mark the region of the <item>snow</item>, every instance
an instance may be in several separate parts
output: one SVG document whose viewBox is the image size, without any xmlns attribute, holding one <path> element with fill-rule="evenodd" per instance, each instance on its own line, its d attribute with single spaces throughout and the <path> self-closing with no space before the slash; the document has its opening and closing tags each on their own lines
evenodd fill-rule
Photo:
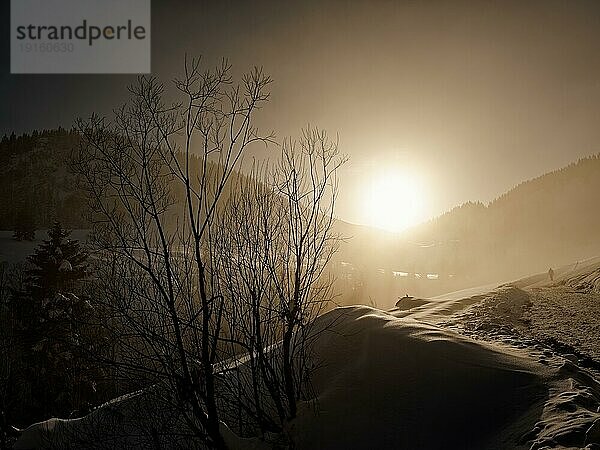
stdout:
<svg viewBox="0 0 600 450">
<path fill-rule="evenodd" d="M 600 337 L 600 319 L 596 306 L 599 300 L 596 283 L 600 260 L 593 260 L 555 270 L 556 278 L 550 281 L 545 273 L 500 286 L 488 286 L 430 299 L 415 299 L 412 304 L 386 312 L 364 306 L 337 308 L 318 318 L 314 328 L 316 335 L 313 357 L 314 371 L 310 398 L 301 403 L 297 418 L 289 424 L 286 431 L 299 449 L 325 448 L 486 449 L 535 449 L 600 448 L 600 386 L 594 366 L 585 369 L 586 362 L 598 360 L 597 342 Z M 95 424 L 98 417 L 133 416 L 143 421 L 144 399 L 148 394 L 143 392 L 105 404 L 81 420 L 38 423 L 24 432 L 15 449 L 38 447 L 41 430 L 59 426 L 73 434 L 82 423 Z M 266 443 L 257 439 L 241 439 L 223 423 L 225 438 L 231 448 L 267 448 Z M 109 427 L 102 427 L 96 432 L 113 437 L 117 433 Z M 166 408 L 154 408 L 154 416 L 168 415 Z"/>
<path fill-rule="evenodd" d="M 490 345 L 477 343 L 447 330 L 410 319 L 399 319 L 390 314 L 366 307 L 352 307 L 335 310 L 321 319 L 324 331 L 315 351 L 325 364 L 314 375 L 315 407 L 308 403 L 294 424 L 294 440 L 299 448 L 517 448 L 521 436 L 534 425 L 543 405 L 543 398 L 547 395 L 546 368 L 515 354 L 499 351 Z"/>
<path fill-rule="evenodd" d="M 597 344 L 600 340 L 600 292 L 598 288 L 600 277 L 600 260 L 594 259 L 589 261 L 561 268 L 557 271 L 559 275 L 551 282 L 546 274 L 529 277 L 501 287 L 488 293 L 482 301 L 439 323 L 453 326 L 480 337 L 485 337 L 478 330 L 494 334 L 499 331 L 510 332 L 505 338 L 522 342 L 535 341 L 536 344 L 548 346 L 550 351 L 568 352 L 576 355 L 576 362 L 594 366 L 600 370 L 600 349 Z"/>
</svg>

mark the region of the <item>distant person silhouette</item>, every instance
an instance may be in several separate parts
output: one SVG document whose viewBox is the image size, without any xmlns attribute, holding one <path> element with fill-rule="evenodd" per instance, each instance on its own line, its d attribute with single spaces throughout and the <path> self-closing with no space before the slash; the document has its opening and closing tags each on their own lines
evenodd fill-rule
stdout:
<svg viewBox="0 0 600 450">
<path fill-rule="evenodd" d="M 550 268 L 548 272 L 548 275 L 551 281 L 555 280 L 554 279 L 554 272 L 552 268 Z"/>
</svg>

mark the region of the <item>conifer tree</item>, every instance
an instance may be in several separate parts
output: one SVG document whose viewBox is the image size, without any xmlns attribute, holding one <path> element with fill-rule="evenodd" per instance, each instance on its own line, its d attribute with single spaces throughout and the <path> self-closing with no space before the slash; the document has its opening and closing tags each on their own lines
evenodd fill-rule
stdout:
<svg viewBox="0 0 600 450">
<path fill-rule="evenodd" d="M 78 241 L 69 238 L 71 232 L 63 228 L 61 223 L 56 220 L 48 233 L 49 239 L 45 240 L 35 251 L 33 255 L 28 257 L 28 262 L 33 266 L 28 272 L 31 292 L 34 297 L 52 298 L 58 294 L 72 291 L 76 283 L 87 276 L 89 269 L 87 262 L 88 255 L 81 247 Z"/>
<path fill-rule="evenodd" d="M 89 332 L 84 325 L 86 318 L 91 312 L 89 304 L 81 293 L 78 285 L 88 274 L 87 254 L 81 247 L 78 241 L 69 239 L 70 231 L 64 229 L 59 221 L 48 232 L 49 238 L 43 241 L 27 259 L 31 267 L 26 270 L 25 287 L 13 293 L 11 301 L 17 320 L 15 325 L 18 341 L 23 343 L 22 358 L 27 363 L 22 365 L 22 378 L 28 381 L 28 398 L 25 402 L 29 404 L 31 417 L 38 421 L 54 415 L 67 416 L 77 409 L 85 408 L 85 404 L 94 396 L 94 382 L 90 375 L 94 370 L 83 357 L 86 351 L 83 346 L 88 340 L 85 335 Z"/>
</svg>

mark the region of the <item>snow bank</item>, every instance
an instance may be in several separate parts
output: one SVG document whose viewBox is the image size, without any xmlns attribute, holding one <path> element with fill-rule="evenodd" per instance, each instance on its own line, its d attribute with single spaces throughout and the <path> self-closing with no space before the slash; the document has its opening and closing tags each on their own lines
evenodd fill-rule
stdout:
<svg viewBox="0 0 600 450">
<path fill-rule="evenodd" d="M 323 330 L 315 350 L 322 364 L 315 374 L 313 381 L 315 401 L 306 403 L 294 425 L 292 434 L 299 448 L 404 448 L 408 449 L 489 448 L 519 448 L 521 438 L 539 420 L 548 391 L 545 381 L 546 368 L 518 356 L 499 351 L 488 345 L 480 344 L 439 328 L 408 319 L 399 319 L 389 314 L 366 307 L 339 308 L 320 318 L 319 327 Z"/>
<path fill-rule="evenodd" d="M 474 449 L 565 448 L 580 448 L 600 438 L 600 426 L 598 410 L 600 389 L 594 379 L 569 362 L 555 367 L 525 356 L 523 352 L 476 341 L 438 327 L 363 306 L 337 308 L 320 317 L 315 324 L 314 371 L 311 394 L 300 406 L 298 415 L 286 431 L 299 449 L 328 448 Z M 112 442 L 111 448 L 126 448 L 140 444 L 153 445 L 149 441 L 152 431 L 143 422 L 164 424 L 168 429 L 153 432 L 172 431 L 173 423 L 157 420 L 159 416 L 169 417 L 168 409 L 153 410 L 153 421 L 146 418 L 151 412 L 143 393 L 107 404 L 80 420 L 38 424 L 24 432 L 15 449 L 31 448 L 31 443 L 39 443 L 40 432 L 52 435 L 52 427 L 60 426 L 65 436 L 78 437 L 80 424 L 87 423 L 87 435 L 99 442 Z M 268 448 L 257 439 L 240 439 L 224 425 L 223 429 L 232 448 Z M 98 425 L 90 435 L 89 424 L 127 423 L 132 416 L 140 422 L 129 432 L 125 429 Z M 84 435 L 79 442 L 67 441 L 71 448 L 89 448 L 94 446 Z M 178 442 L 179 446 L 186 447 L 186 442 Z"/>
<path fill-rule="evenodd" d="M 17 450 L 40 449 L 45 448 L 96 449 L 165 448 L 196 448 L 194 440 L 187 432 L 181 417 L 172 406 L 170 397 L 165 389 L 155 386 L 146 390 L 134 392 L 114 399 L 102 405 L 84 417 L 76 419 L 52 419 L 32 425 L 23 431 L 13 448 Z"/>
</svg>

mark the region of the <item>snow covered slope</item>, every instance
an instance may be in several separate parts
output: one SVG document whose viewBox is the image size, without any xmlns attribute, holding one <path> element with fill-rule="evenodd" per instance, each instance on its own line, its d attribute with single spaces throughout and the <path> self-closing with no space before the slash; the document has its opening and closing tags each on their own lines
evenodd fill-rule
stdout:
<svg viewBox="0 0 600 450">
<path fill-rule="evenodd" d="M 315 328 L 317 335 L 314 354 L 316 369 L 313 380 L 313 395 L 301 405 L 297 419 L 290 423 L 287 431 L 299 449 L 330 448 L 470 449 L 581 448 L 593 442 L 600 444 L 599 427 L 600 387 L 593 378 L 570 362 L 558 357 L 547 361 L 532 357 L 527 351 L 505 345 L 479 342 L 446 329 L 363 306 L 337 308 L 320 317 Z M 133 415 L 144 421 L 138 407 L 132 407 L 132 401 L 148 394 L 141 393 L 106 404 L 79 421 L 61 421 L 59 425 L 63 435 L 87 422 L 93 425 L 102 415 L 121 416 Z M 58 424 L 47 422 L 32 426 L 25 432 L 15 448 L 24 449 L 38 443 L 41 430 Z M 227 439 L 232 448 L 257 448 L 261 441 L 241 439 L 227 431 Z M 131 441 L 109 429 L 95 430 L 112 440 L 113 447 L 126 446 Z M 78 448 L 85 447 L 85 442 L 78 442 Z"/>
<path fill-rule="evenodd" d="M 336 310 L 322 318 L 323 325 L 335 324 L 326 328 L 315 350 L 325 365 L 315 375 L 314 381 L 316 410 L 307 406 L 295 423 L 294 436 L 299 448 L 404 448 L 408 449 L 491 448 L 529 448 L 521 438 L 533 428 L 542 411 L 544 400 L 548 395 L 548 369 L 515 354 L 500 351 L 486 344 L 480 344 L 439 328 L 412 320 L 399 319 L 387 313 L 365 307 L 350 307 Z"/>
</svg>

